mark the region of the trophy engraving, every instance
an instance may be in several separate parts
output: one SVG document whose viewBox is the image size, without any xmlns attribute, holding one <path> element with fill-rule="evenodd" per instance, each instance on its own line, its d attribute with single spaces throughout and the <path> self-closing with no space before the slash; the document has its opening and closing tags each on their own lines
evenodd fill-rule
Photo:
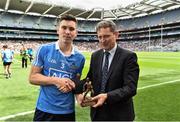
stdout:
<svg viewBox="0 0 180 122">
<path fill-rule="evenodd" d="M 83 100 L 81 104 L 82 107 L 92 106 L 96 104 L 96 101 L 93 101 L 91 96 L 95 96 L 94 95 L 93 87 L 90 80 L 89 79 L 88 77 L 86 80 L 86 82 L 83 87 Z"/>
</svg>

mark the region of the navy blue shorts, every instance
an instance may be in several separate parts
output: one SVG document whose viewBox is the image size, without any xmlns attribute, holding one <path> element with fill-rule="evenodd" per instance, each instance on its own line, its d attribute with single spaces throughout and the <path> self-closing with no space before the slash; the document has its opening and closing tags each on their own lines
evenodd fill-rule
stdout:
<svg viewBox="0 0 180 122">
<path fill-rule="evenodd" d="M 33 122 L 34 121 L 74 121 L 75 122 L 75 112 L 68 114 L 53 114 L 47 113 L 37 109 L 37 107 L 34 114 Z"/>
<path fill-rule="evenodd" d="M 12 62 L 3 62 L 3 66 L 11 65 Z"/>
</svg>

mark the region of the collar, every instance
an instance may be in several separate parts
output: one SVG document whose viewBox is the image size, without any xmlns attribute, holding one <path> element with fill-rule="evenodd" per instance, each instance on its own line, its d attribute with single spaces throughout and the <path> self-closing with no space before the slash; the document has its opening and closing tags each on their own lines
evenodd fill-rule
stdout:
<svg viewBox="0 0 180 122">
<path fill-rule="evenodd" d="M 109 51 L 107 51 L 111 54 L 109 55 L 114 55 L 117 48 L 117 43 L 115 43 L 115 46 Z M 105 52 L 105 50 L 102 51 Z"/>
<path fill-rule="evenodd" d="M 59 47 L 59 40 L 55 42 L 55 49 L 58 50 L 65 56 L 64 54 Z M 72 46 L 71 56 L 72 55 L 76 54 L 75 53 L 75 49 L 73 45 Z"/>
</svg>

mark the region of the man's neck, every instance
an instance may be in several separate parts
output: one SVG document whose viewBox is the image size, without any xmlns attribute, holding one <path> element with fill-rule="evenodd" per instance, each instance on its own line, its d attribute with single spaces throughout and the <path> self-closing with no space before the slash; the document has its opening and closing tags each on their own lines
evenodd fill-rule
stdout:
<svg viewBox="0 0 180 122">
<path fill-rule="evenodd" d="M 59 42 L 59 46 L 60 50 L 65 54 L 63 55 L 71 55 L 72 49 L 72 43 L 64 43 L 60 41 Z"/>
</svg>

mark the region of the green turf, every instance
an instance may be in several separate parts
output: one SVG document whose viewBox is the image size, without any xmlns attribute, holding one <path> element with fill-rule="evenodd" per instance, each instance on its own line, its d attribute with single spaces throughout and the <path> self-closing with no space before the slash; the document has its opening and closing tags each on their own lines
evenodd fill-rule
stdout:
<svg viewBox="0 0 180 122">
<path fill-rule="evenodd" d="M 34 101 L 36 100 L 38 90 L 36 86 L 33 86 L 28 83 L 28 78 L 30 63 L 27 69 L 23 69 L 22 70 L 20 61 L 17 59 L 15 59 L 12 65 L 12 78 L 8 79 L 5 79 L 3 73 L 3 68 L 1 64 L 0 71 L 1 69 L 0 81 L 1 85 L 0 86 L 0 116 L 5 116 L 7 115 L 30 110 L 34 107 L 35 103 Z"/>
<path fill-rule="evenodd" d="M 149 88 L 141 90 L 138 90 L 138 93 L 136 97 L 135 98 L 135 108 L 137 117 L 136 120 L 140 120 L 147 121 L 151 120 L 152 121 L 179 121 L 180 119 L 180 93 L 179 95 L 180 82 L 176 82 L 176 83 L 167 84 L 160 86 Z"/>
<path fill-rule="evenodd" d="M 136 120 L 139 121 L 180 121 L 180 94 L 179 90 L 180 86 L 180 81 L 173 83 L 167 84 L 145 89 L 139 89 L 135 98 L 134 96 L 135 103 L 134 103 L 136 115 Z M 28 84 L 28 76 L 30 68 L 30 63 L 27 69 L 22 69 L 19 56 L 14 57 L 16 58 L 12 66 L 13 73 L 11 79 L 5 79 L 3 75 L 3 68 L 1 64 L 0 69 L 0 117 L 1 117 L 22 112 L 30 111 L 34 109 L 38 93 L 39 87 Z M 176 52 L 138 52 L 138 60 L 140 67 L 140 76 L 138 86 L 138 88 L 141 88 L 145 86 L 176 80 L 180 79 L 180 53 Z M 81 108 L 78 106 L 76 106 L 76 117 L 78 121 L 85 121 L 89 120 L 89 108 Z M 6 120 L 9 121 L 31 121 L 33 114 L 29 114 L 31 115 L 20 116 Z M 87 60 L 84 68 L 82 77 L 86 76 L 88 70 L 90 57 L 90 53 L 84 53 Z"/>
</svg>

